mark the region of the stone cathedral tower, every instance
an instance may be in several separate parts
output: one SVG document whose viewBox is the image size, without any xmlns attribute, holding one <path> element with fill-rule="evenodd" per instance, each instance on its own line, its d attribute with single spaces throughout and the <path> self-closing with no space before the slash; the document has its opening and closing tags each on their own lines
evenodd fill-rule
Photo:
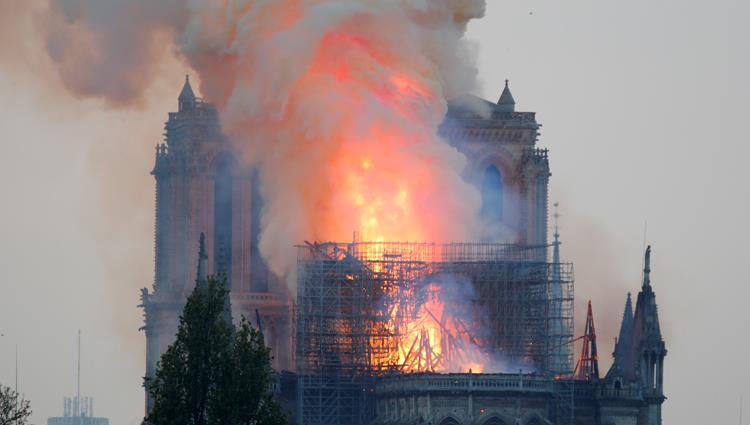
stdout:
<svg viewBox="0 0 750 425">
<path fill-rule="evenodd" d="M 186 298 L 193 288 L 198 264 L 198 239 L 204 232 L 207 255 L 207 274 L 226 276 L 236 320 L 242 315 L 254 321 L 258 309 L 267 341 L 273 351 L 275 366 L 280 369 L 288 368 L 290 362 L 289 331 L 291 312 L 289 297 L 284 285 L 270 273 L 258 252 L 259 214 L 262 202 L 253 170 L 241 164 L 230 142 L 222 133 L 216 108 L 195 96 L 187 76 L 178 100 L 178 111 L 170 114 L 165 126 L 165 143 L 157 145 L 155 164 L 152 172 L 156 182 L 155 253 L 155 277 L 152 289 L 142 289 L 142 306 L 144 310 L 147 345 L 146 380 L 153 376 L 156 363 L 176 334 L 179 317 Z M 147 411 L 151 405 L 147 396 Z"/>
<path fill-rule="evenodd" d="M 548 245 L 548 189 L 550 173 L 548 151 L 537 147 L 540 125 L 537 121 L 535 112 L 518 112 L 506 79 L 505 87 L 497 103 L 471 96 L 459 99 L 449 105 L 447 116 L 440 129 L 440 134 L 466 156 L 468 160 L 465 178 L 479 189 L 482 195 L 482 218 L 487 230 L 486 236 L 488 240 L 527 245 Z"/>
</svg>

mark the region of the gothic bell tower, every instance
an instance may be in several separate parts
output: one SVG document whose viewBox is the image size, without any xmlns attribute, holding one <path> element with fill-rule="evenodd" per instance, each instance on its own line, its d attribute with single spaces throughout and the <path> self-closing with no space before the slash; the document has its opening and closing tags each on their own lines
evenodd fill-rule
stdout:
<svg viewBox="0 0 750 425">
<path fill-rule="evenodd" d="M 186 298 L 195 285 L 195 272 L 198 265 L 197 244 L 201 234 L 205 234 L 205 250 L 209 253 L 204 265 L 208 274 L 226 277 L 236 321 L 241 315 L 255 319 L 257 310 L 277 368 L 284 369 L 290 364 L 289 329 L 291 313 L 288 293 L 283 283 L 270 272 L 259 253 L 258 242 L 262 202 L 254 169 L 243 164 L 229 139 L 222 133 L 217 109 L 196 96 L 187 75 L 178 99 L 178 111 L 169 113 L 164 132 L 165 141 L 157 146 L 153 174 L 156 184 L 155 215 L 155 272 L 152 289 L 142 289 L 142 306 L 144 310 L 147 347 L 146 380 L 153 375 L 156 363 L 174 338 L 180 314 Z"/>
<path fill-rule="evenodd" d="M 481 215 L 485 230 L 484 238 L 489 241 L 541 246 L 548 246 L 548 190 L 550 174 L 548 151 L 538 147 L 537 143 L 541 126 L 536 120 L 535 112 L 516 112 L 516 103 L 506 80 L 504 89 L 496 103 L 472 96 L 466 96 L 449 103 L 447 116 L 440 128 L 440 134 L 467 157 L 468 161 L 465 178 L 480 190 L 482 197 Z"/>
</svg>

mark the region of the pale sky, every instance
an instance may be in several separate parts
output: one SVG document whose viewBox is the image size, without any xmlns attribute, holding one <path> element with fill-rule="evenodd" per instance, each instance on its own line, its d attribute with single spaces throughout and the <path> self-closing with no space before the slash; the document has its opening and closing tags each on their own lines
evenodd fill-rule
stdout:
<svg viewBox="0 0 750 425">
<path fill-rule="evenodd" d="M 653 246 L 652 278 L 666 345 L 664 423 L 738 423 L 740 397 L 750 376 L 749 308 L 750 284 L 746 270 L 750 232 L 746 223 L 750 200 L 745 167 L 750 141 L 744 122 L 750 114 L 750 48 L 750 1 L 638 0 L 623 2 L 592 0 L 488 0 L 487 17 L 470 25 L 468 36 L 476 45 L 483 96 L 495 101 L 508 77 L 519 110 L 535 111 L 543 127 L 539 145 L 550 148 L 552 174 L 551 201 L 560 201 L 564 260 L 575 262 L 577 334 L 582 331 L 585 301 L 592 298 L 603 366 L 607 367 L 627 290 L 636 293 L 640 284 L 645 221 L 647 242 Z M 145 338 L 137 329 L 143 323 L 138 305 L 139 288 L 151 285 L 153 264 L 153 146 L 159 142 L 167 112 L 174 110 L 185 68 L 165 50 L 156 81 L 148 89 L 142 106 L 115 110 L 97 100 L 74 99 L 63 90 L 35 33 L 35 8 L 17 0 L 0 0 L 0 13 L 14 18 L 0 29 L 0 188 L 4 203 L 0 215 L 0 337 L 0 384 L 13 385 L 15 346 L 19 353 L 19 389 L 32 402 L 34 423 L 44 424 L 48 416 L 62 415 L 62 397 L 74 392 L 75 334 L 80 327 L 83 334 L 83 394 L 95 396 L 95 414 L 109 417 L 112 425 L 137 425 L 142 417 Z"/>
</svg>

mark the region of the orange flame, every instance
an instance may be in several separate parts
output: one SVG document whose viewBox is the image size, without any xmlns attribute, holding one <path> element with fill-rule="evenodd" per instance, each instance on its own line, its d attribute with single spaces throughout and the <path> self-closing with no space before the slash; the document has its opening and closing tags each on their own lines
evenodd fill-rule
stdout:
<svg viewBox="0 0 750 425">
<path fill-rule="evenodd" d="M 437 135 L 446 111 L 446 95 L 466 92 L 473 80 L 473 68 L 462 59 L 460 41 L 465 22 L 483 13 L 476 1 L 434 2 L 312 1 L 308 2 L 288 1 L 268 2 L 245 8 L 205 6 L 192 21 L 187 56 L 200 71 L 207 98 L 219 106 L 223 126 L 249 162 L 258 165 L 265 204 L 259 248 L 275 274 L 291 277 L 297 260 L 289 248 L 303 240 L 346 240 L 357 230 L 364 241 L 443 241 L 476 239 L 479 234 L 479 192 L 462 178 L 467 158 Z"/>
<path fill-rule="evenodd" d="M 487 369 L 491 358 L 479 348 L 462 318 L 450 313 L 456 310 L 445 305 L 452 300 L 446 300 L 441 285 L 434 283 L 426 285 L 426 299 L 411 317 L 404 321 L 395 320 L 393 329 L 397 339 L 397 348 L 396 365 L 400 370 L 408 372 L 474 372 L 479 373 Z M 393 318 L 398 315 L 394 311 Z"/>
</svg>

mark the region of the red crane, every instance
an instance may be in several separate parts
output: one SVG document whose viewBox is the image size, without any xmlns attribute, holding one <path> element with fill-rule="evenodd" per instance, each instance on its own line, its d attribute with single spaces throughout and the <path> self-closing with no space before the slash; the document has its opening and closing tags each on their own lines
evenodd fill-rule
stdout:
<svg viewBox="0 0 750 425">
<path fill-rule="evenodd" d="M 597 354 L 596 337 L 592 309 L 592 304 L 589 299 L 588 306 L 588 310 L 585 328 L 585 332 L 582 337 L 583 341 L 581 354 L 578 360 L 573 374 L 574 379 L 591 381 L 599 379 L 598 352 Z"/>
</svg>

